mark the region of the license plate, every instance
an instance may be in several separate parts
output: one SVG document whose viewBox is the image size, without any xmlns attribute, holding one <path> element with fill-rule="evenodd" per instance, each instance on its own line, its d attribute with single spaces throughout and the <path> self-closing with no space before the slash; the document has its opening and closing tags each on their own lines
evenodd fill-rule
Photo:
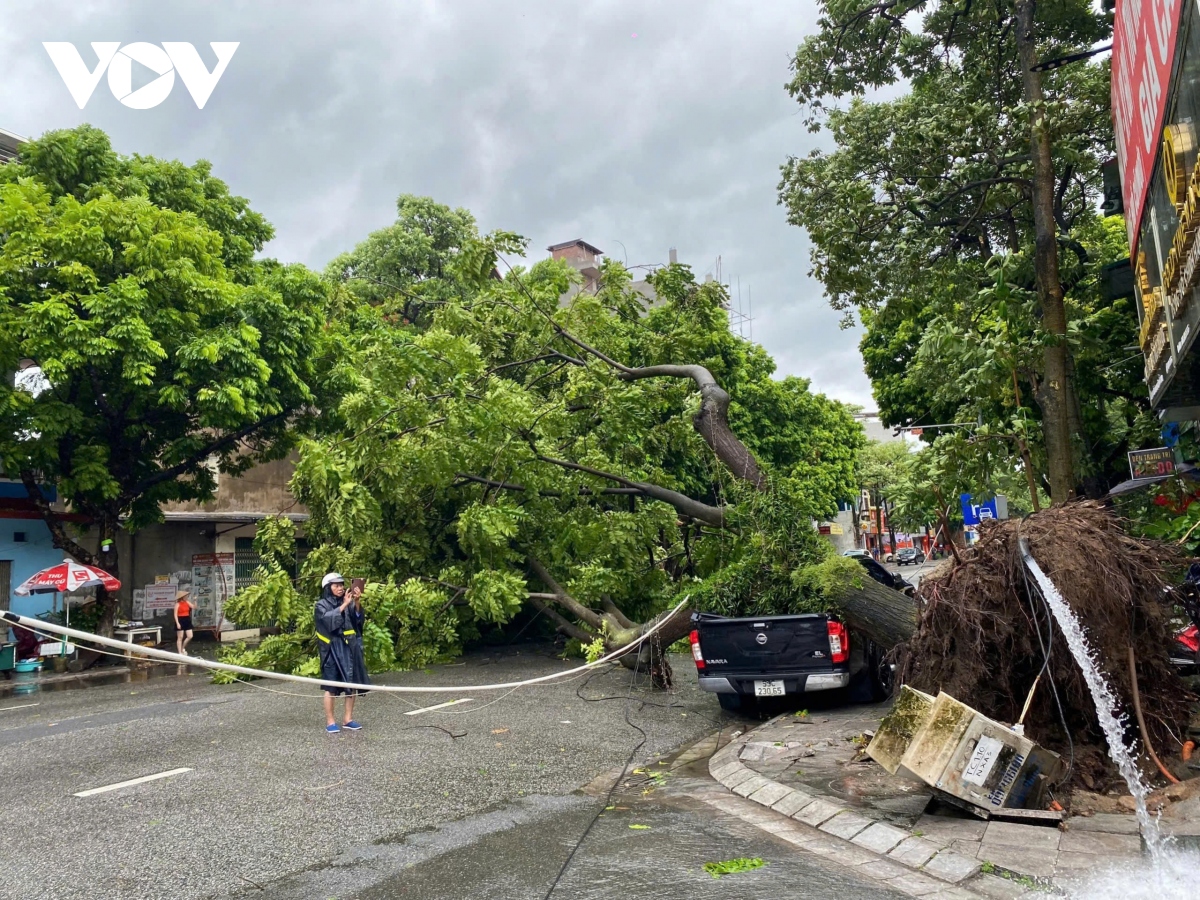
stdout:
<svg viewBox="0 0 1200 900">
<path fill-rule="evenodd" d="M 755 696 L 782 696 L 785 694 L 784 683 L 782 680 L 772 680 L 768 681 L 754 681 Z"/>
</svg>

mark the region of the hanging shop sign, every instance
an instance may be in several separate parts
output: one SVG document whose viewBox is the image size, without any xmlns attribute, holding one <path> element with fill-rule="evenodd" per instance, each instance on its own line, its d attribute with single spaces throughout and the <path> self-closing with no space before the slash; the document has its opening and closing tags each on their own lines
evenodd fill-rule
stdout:
<svg viewBox="0 0 1200 900">
<path fill-rule="evenodd" d="M 1136 479 L 1166 476 L 1174 473 L 1176 468 L 1173 450 L 1167 447 L 1161 447 L 1128 452 L 1128 456 L 1132 477 Z"/>
<path fill-rule="evenodd" d="M 1137 238 L 1159 142 L 1180 18 L 1182 0 L 1118 0 L 1115 13 L 1111 84 L 1115 142 L 1120 165 L 1125 213 L 1131 248 L 1137 250 Z"/>
</svg>

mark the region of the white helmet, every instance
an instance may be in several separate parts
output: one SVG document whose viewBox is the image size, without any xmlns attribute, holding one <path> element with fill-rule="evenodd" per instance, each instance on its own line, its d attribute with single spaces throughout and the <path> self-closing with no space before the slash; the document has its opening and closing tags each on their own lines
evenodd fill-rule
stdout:
<svg viewBox="0 0 1200 900">
<path fill-rule="evenodd" d="M 344 583 L 344 579 L 341 574 L 334 572 L 330 572 L 323 577 L 321 584 L 322 589 L 333 583 Z"/>
</svg>

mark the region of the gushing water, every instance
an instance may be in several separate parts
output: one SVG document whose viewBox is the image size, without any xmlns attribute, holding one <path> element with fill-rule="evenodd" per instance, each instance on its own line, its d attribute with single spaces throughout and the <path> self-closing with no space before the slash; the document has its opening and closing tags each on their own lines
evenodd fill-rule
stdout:
<svg viewBox="0 0 1200 900">
<path fill-rule="evenodd" d="M 1087 900 L 1114 898 L 1118 900 L 1162 900 L 1166 898 L 1191 896 L 1195 889 L 1196 874 L 1200 869 L 1200 855 L 1168 845 L 1163 839 L 1156 819 L 1149 814 L 1146 802 L 1148 789 L 1136 764 L 1134 749 L 1125 743 L 1125 722 L 1107 680 L 1097 664 L 1081 624 L 1058 590 L 1033 559 L 1027 542 L 1023 538 L 1020 543 L 1023 557 L 1085 677 L 1112 757 L 1135 799 L 1136 811 L 1143 838 L 1150 851 L 1150 858 L 1131 865 L 1120 865 L 1107 871 L 1091 872 L 1063 884 L 1071 897 Z"/>
<path fill-rule="evenodd" d="M 1157 821 L 1149 813 L 1146 802 L 1148 789 L 1137 766 L 1134 751 L 1125 742 L 1125 721 L 1106 679 L 1098 666 L 1081 623 L 1056 587 L 1039 567 L 1032 555 L 1027 541 L 1022 537 L 1020 544 L 1023 560 L 1034 578 L 1083 674 L 1096 707 L 1099 722 L 1107 740 L 1109 752 L 1135 800 L 1137 816 L 1143 837 L 1153 856 L 1157 856 L 1162 842 Z"/>
</svg>

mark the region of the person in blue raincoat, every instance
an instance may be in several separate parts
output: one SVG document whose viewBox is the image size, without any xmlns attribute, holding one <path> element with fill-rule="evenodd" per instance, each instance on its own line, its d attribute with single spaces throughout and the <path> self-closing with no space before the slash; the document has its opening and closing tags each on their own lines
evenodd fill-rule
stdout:
<svg viewBox="0 0 1200 900">
<path fill-rule="evenodd" d="M 322 578 L 322 594 L 315 607 L 315 625 L 319 644 L 321 675 L 324 680 L 362 684 L 369 683 L 364 657 L 362 637 L 365 620 L 358 586 L 347 591 L 343 576 L 331 571 Z M 323 685 L 327 734 L 337 734 L 343 729 L 357 731 L 362 727 L 353 717 L 355 699 L 366 690 Z M 338 695 L 345 695 L 343 724 L 339 726 L 336 721 L 334 699 Z"/>
</svg>

